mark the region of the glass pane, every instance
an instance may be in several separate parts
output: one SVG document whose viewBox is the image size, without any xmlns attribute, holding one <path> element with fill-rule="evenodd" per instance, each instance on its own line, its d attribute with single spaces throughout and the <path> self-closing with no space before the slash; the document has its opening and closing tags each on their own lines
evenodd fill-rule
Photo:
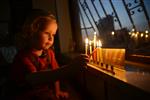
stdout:
<svg viewBox="0 0 150 100">
<path fill-rule="evenodd" d="M 150 49 L 150 24 L 147 23 L 150 23 L 150 1 L 148 0 L 143 0 L 144 2 L 145 11 L 140 0 L 77 0 L 79 1 L 80 13 L 80 17 L 83 16 L 80 20 L 81 24 L 81 29 L 83 41 L 83 43 L 86 37 L 87 37 L 91 40 L 93 40 L 94 34 L 94 32 L 96 32 L 97 38 L 102 40 L 103 44 L 102 48 L 103 47 L 125 48 L 131 52 L 136 53 L 143 53 L 143 49 L 142 51 L 141 48 L 149 47 Z M 148 14 L 148 16 L 145 15 Z M 144 46 L 141 45 L 145 44 L 144 45 Z M 134 27 L 134 32 L 133 30 Z"/>
</svg>

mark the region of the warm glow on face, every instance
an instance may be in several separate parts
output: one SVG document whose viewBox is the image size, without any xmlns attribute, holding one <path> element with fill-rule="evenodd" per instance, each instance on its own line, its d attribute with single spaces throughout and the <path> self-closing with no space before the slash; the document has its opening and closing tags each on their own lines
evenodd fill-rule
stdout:
<svg viewBox="0 0 150 100">
<path fill-rule="evenodd" d="M 38 43 L 39 47 L 39 48 L 43 49 L 47 49 L 51 47 L 53 45 L 54 39 L 54 35 L 56 34 L 57 28 L 57 24 L 55 23 L 49 23 L 45 29 L 45 31 L 44 29 L 41 33 L 40 31 L 39 44 Z"/>
</svg>

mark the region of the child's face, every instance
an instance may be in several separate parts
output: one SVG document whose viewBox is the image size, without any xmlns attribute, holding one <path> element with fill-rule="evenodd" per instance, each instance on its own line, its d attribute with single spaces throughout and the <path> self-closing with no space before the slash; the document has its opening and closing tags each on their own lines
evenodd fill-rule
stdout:
<svg viewBox="0 0 150 100">
<path fill-rule="evenodd" d="M 50 48 L 53 44 L 54 40 L 54 35 L 56 34 L 57 28 L 57 24 L 54 22 L 50 23 L 49 23 L 45 29 L 44 31 L 43 29 L 43 31 L 39 33 L 39 44 L 38 45 L 39 49 L 46 49 Z"/>
</svg>

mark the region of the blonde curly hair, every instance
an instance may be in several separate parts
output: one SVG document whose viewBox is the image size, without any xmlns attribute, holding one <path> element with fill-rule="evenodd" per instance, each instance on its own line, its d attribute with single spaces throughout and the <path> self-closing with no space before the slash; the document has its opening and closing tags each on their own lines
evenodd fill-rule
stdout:
<svg viewBox="0 0 150 100">
<path fill-rule="evenodd" d="M 16 37 L 16 45 L 20 48 L 28 48 L 30 47 L 30 43 L 32 39 L 42 31 L 45 29 L 48 24 L 49 23 L 53 22 L 57 23 L 56 20 L 55 16 L 50 13 L 50 12 L 39 9 L 35 9 L 31 11 L 27 16 L 22 27 L 22 31 L 17 34 Z"/>
</svg>

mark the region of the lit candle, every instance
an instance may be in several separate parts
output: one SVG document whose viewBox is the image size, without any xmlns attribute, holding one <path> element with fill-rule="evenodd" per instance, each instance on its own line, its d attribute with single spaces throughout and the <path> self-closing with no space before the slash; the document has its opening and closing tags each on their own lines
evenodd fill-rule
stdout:
<svg viewBox="0 0 150 100">
<path fill-rule="evenodd" d="M 88 38 L 86 38 L 85 41 L 85 54 L 89 53 L 88 52 Z"/>
<path fill-rule="evenodd" d="M 96 47 L 96 32 L 94 32 L 94 50 Z"/>
<path fill-rule="evenodd" d="M 92 41 L 89 41 L 90 49 L 90 56 L 92 53 Z"/>
<path fill-rule="evenodd" d="M 98 41 L 99 43 L 99 47 L 102 47 L 102 44 L 100 40 Z"/>
</svg>

